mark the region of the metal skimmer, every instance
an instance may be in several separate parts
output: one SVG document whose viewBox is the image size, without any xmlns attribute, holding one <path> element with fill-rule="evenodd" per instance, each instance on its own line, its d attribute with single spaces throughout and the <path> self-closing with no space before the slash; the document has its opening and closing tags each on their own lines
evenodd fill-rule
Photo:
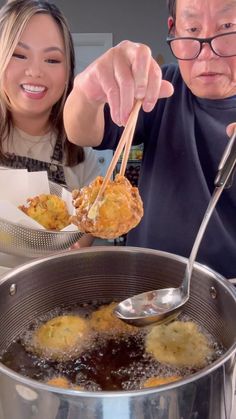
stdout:
<svg viewBox="0 0 236 419">
<path fill-rule="evenodd" d="M 71 231 L 60 231 L 42 230 L 28 227 L 12 222 L 0 218 L 0 252 L 32 258 L 46 256 L 56 251 L 62 251 L 67 249 L 80 239 L 83 234 L 75 226 L 75 230 Z M 64 188 L 58 184 L 50 181 L 49 182 L 50 193 L 61 197 Z"/>
</svg>

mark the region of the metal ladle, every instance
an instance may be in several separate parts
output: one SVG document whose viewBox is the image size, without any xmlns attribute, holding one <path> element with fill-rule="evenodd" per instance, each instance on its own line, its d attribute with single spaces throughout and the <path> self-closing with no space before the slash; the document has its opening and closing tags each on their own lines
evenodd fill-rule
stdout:
<svg viewBox="0 0 236 419">
<path fill-rule="evenodd" d="M 171 320 L 178 316 L 184 304 L 188 301 L 190 293 L 190 284 L 194 262 L 203 236 L 209 221 L 223 190 L 231 186 L 233 179 L 234 169 L 236 165 L 236 130 L 235 130 L 226 147 L 219 165 L 217 175 L 214 182 L 215 188 L 196 237 L 191 253 L 187 263 L 183 279 L 179 288 L 171 288 L 161 289 L 145 292 L 131 297 L 121 302 L 115 307 L 114 314 L 127 323 L 137 326 L 145 326 L 154 323 L 163 323 Z"/>
</svg>

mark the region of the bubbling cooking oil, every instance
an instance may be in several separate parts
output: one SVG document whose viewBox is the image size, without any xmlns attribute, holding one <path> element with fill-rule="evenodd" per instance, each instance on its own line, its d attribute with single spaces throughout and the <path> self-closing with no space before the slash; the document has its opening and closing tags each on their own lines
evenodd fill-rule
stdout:
<svg viewBox="0 0 236 419">
<path fill-rule="evenodd" d="M 9 368 L 20 374 L 45 383 L 55 377 L 65 377 L 74 389 L 77 385 L 84 391 L 104 391 L 137 390 L 143 388 L 145 381 L 151 377 L 169 377 L 176 376 L 180 379 L 195 373 L 200 369 L 190 367 L 180 368 L 162 364 L 145 351 L 145 337 L 150 329 L 148 327 L 137 329 L 134 334 L 127 331 L 120 334 L 114 330 L 103 330 L 98 333 L 91 331 L 91 336 L 87 337 L 88 344 L 75 356 L 66 359 L 54 360 L 38 354 L 32 350 L 32 339 L 35 332 L 42 324 L 57 316 L 66 315 L 77 315 L 89 321 L 91 314 L 99 308 L 99 304 L 95 301 L 80 306 L 65 308 L 58 308 L 37 319 L 16 339 L 10 345 L 0 358 L 1 362 Z M 199 326 L 200 331 L 206 336 L 213 350 L 213 354 L 208 361 L 209 365 L 224 353 L 224 349 L 220 343 L 215 341 L 213 337 Z M 183 321 L 194 321 L 184 315 L 178 318 Z"/>
</svg>

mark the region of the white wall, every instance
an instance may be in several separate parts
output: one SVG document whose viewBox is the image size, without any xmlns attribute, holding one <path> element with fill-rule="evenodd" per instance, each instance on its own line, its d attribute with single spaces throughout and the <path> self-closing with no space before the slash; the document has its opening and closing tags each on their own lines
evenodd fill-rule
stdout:
<svg viewBox="0 0 236 419">
<path fill-rule="evenodd" d="M 118 43 L 122 40 L 127 39 L 148 44 L 150 46 L 155 57 L 160 53 L 163 55 L 165 62 L 174 61 L 168 47 L 165 42 L 167 31 L 167 11 L 166 0 L 72 0 L 54 0 L 53 2 L 60 7 L 68 19 L 72 32 L 112 32 L 114 45 Z M 4 4 L 5 0 L 0 0 L 0 5 Z"/>
<path fill-rule="evenodd" d="M 56 0 L 55 2 L 64 12 L 68 18 L 73 33 L 74 32 L 112 32 L 114 45 L 125 39 L 129 39 L 134 41 L 147 43 L 152 49 L 154 56 L 162 53 L 166 61 L 173 60 L 168 46 L 165 42 L 167 31 L 167 11 L 166 0 L 99 0 Z"/>
</svg>

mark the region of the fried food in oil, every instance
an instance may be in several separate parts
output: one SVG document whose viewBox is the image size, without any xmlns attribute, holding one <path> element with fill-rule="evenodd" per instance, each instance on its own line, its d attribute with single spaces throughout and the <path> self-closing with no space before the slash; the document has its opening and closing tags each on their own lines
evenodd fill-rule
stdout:
<svg viewBox="0 0 236 419">
<path fill-rule="evenodd" d="M 178 367 L 203 367 L 207 364 L 207 360 L 212 356 L 213 351 L 207 338 L 199 329 L 195 323 L 191 321 L 183 322 L 185 321 L 175 321 L 169 324 L 154 326 L 146 337 L 146 351 L 152 354 L 155 359 L 162 363 L 172 365 Z"/>
<path fill-rule="evenodd" d="M 90 233 L 94 236 L 102 238 L 113 239 L 126 233 L 137 225 L 140 221 L 143 215 L 143 204 L 137 188 L 131 185 L 127 178 L 118 174 L 113 182 L 110 180 L 100 201 L 92 207 L 100 189 L 103 181 L 103 177 L 97 177 L 90 185 L 78 190 L 72 191 L 73 203 L 76 209 L 76 215 L 71 217 L 71 222 L 78 226 L 80 232 Z"/>
<path fill-rule="evenodd" d="M 46 384 L 62 388 L 66 388 L 66 389 L 70 388 L 70 384 L 69 380 L 65 377 L 61 376 L 57 376 L 50 379 L 46 382 Z"/>
<path fill-rule="evenodd" d="M 176 375 L 172 375 L 174 376 L 168 376 L 156 377 L 154 376 L 149 378 L 145 380 L 143 384 L 143 388 L 146 388 L 153 387 L 161 385 L 166 384 L 177 381 L 181 379 L 181 377 Z"/>
<path fill-rule="evenodd" d="M 117 304 L 118 303 L 114 302 L 100 307 L 91 314 L 90 322 L 90 326 L 94 332 L 100 332 L 113 333 L 117 335 L 127 333 L 134 333 L 139 330 L 137 327 L 129 325 L 125 323 L 114 315 L 113 310 Z"/>
<path fill-rule="evenodd" d="M 81 386 L 72 384 L 66 377 L 61 376 L 57 376 L 50 379 L 46 382 L 46 384 L 62 388 L 68 389 L 79 390 L 83 390 L 83 387 Z"/>
<path fill-rule="evenodd" d="M 53 318 L 40 326 L 34 333 L 32 340 L 32 346 L 31 350 L 40 355 L 50 359 L 63 360 L 72 358 L 82 351 L 88 342 L 88 332 L 89 332 L 87 320 L 75 315 L 64 315 Z"/>
<path fill-rule="evenodd" d="M 23 212 L 43 226 L 49 230 L 60 230 L 64 228 L 70 224 L 70 215 L 68 211 L 66 203 L 61 198 L 56 195 L 50 194 L 41 194 L 27 200 L 28 204 L 27 207 L 23 205 L 19 207 Z"/>
</svg>

